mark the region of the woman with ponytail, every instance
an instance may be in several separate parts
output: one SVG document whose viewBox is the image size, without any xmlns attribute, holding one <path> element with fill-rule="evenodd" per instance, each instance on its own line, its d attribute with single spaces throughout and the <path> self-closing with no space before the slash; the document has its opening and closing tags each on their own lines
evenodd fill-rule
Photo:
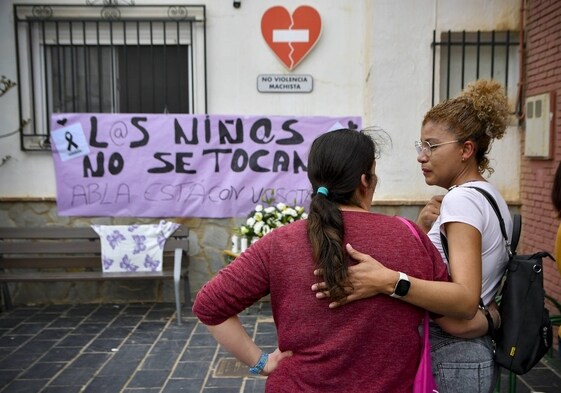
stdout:
<svg viewBox="0 0 561 393">
<path fill-rule="evenodd" d="M 398 299 L 407 294 L 409 275 L 427 280 L 448 280 L 448 274 L 439 254 L 425 234 L 413 223 L 409 222 L 416 234 L 400 219 L 370 212 L 370 208 L 377 181 L 375 170 L 379 147 L 366 132 L 344 129 L 324 133 L 313 142 L 308 156 L 308 177 L 311 184 L 311 199 L 308 218 L 273 230 L 245 251 L 200 290 L 192 310 L 220 344 L 249 367 L 250 373 L 267 376 L 266 392 L 346 393 L 357 392 L 411 392 L 421 350 L 422 340 L 418 330 L 425 310 Z M 356 262 L 350 258 L 346 247 L 349 243 L 400 272 L 400 284 L 390 296 L 372 297 L 335 310 L 318 301 L 311 289 L 318 280 L 313 270 L 322 270 L 332 299 L 343 299 L 349 286 L 348 268 Z M 270 354 L 262 351 L 245 330 L 237 315 L 269 293 L 279 346 Z"/>
</svg>

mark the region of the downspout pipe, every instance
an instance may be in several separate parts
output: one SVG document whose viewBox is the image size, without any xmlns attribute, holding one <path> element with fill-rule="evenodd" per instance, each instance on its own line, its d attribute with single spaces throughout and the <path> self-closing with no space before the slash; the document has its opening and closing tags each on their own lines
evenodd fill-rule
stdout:
<svg viewBox="0 0 561 393">
<path fill-rule="evenodd" d="M 521 124 L 525 117 L 524 93 L 526 73 L 525 66 L 525 0 L 521 0 L 520 5 L 519 36 L 519 76 L 516 100 L 516 105 L 515 112 L 516 116 L 519 121 L 519 124 Z"/>
</svg>

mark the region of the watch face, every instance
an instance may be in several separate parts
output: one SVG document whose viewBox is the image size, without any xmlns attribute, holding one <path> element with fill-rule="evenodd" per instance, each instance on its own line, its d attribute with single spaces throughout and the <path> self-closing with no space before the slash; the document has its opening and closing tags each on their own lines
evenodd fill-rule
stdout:
<svg viewBox="0 0 561 393">
<path fill-rule="evenodd" d="M 408 280 L 400 279 L 396 286 L 395 290 L 395 294 L 398 296 L 405 296 L 408 292 L 410 287 L 410 283 Z"/>
</svg>

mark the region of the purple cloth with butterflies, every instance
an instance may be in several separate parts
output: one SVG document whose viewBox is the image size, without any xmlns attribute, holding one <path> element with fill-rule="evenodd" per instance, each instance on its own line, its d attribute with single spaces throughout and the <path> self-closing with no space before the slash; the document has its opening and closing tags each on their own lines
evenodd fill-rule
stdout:
<svg viewBox="0 0 561 393">
<path fill-rule="evenodd" d="M 162 271 L 163 251 L 165 243 L 169 237 L 179 226 L 179 224 L 162 220 L 159 224 L 147 225 L 92 225 L 92 227 L 100 237 L 101 242 L 102 260 L 102 266 L 103 272 L 132 272 L 155 271 Z"/>
</svg>

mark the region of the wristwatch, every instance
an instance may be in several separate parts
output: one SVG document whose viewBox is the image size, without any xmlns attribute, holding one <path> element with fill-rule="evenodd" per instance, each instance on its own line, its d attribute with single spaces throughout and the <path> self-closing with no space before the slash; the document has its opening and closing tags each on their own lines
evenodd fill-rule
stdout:
<svg viewBox="0 0 561 393">
<path fill-rule="evenodd" d="M 404 296 L 408 293 L 410 286 L 411 285 L 408 277 L 405 273 L 399 272 L 399 278 L 395 286 L 394 291 L 390 296 L 394 298 L 400 298 Z"/>
</svg>

